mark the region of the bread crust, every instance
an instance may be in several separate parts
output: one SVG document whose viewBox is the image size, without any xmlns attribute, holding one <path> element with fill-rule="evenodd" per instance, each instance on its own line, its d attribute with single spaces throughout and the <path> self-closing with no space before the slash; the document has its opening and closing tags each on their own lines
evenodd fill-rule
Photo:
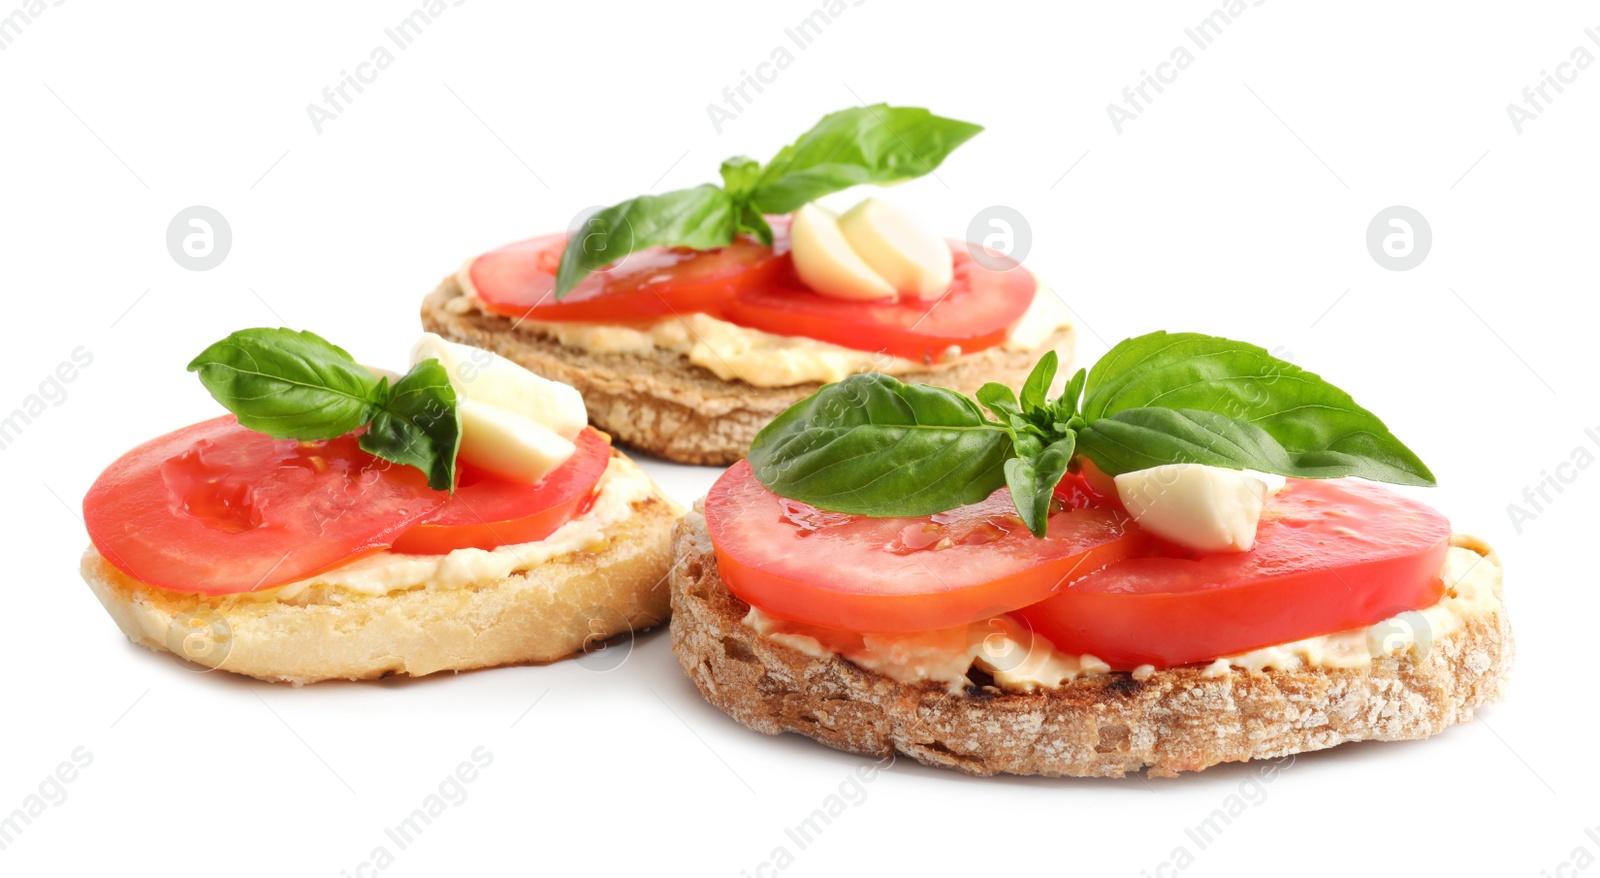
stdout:
<svg viewBox="0 0 1600 878">
<path fill-rule="evenodd" d="M 1369 668 L 1246 671 L 1208 677 L 1199 666 L 1159 670 L 1142 682 L 1123 672 L 1084 677 L 1054 689 L 1020 695 L 980 687 L 955 696 L 938 684 L 907 685 L 834 656 L 815 658 L 763 636 L 741 622 L 749 607 L 727 590 L 719 575 L 703 516 L 693 511 L 678 524 L 674 536 L 671 642 L 680 664 L 708 701 L 749 728 L 768 734 L 796 732 L 843 751 L 880 758 L 896 753 L 974 775 L 1120 776 L 1143 769 L 1151 776 L 1173 776 L 1224 762 L 1275 758 L 1361 740 L 1402 740 L 1426 737 L 1471 719 L 1476 708 L 1501 699 L 1513 656 L 1513 641 L 1505 609 L 1468 618 L 1465 625 L 1434 641 L 1420 661 L 1407 656 L 1375 659 Z M 1468 537 L 1458 541 L 1499 564 L 1488 547 Z"/>
<path fill-rule="evenodd" d="M 633 505 L 633 514 L 607 532 L 607 546 L 599 552 L 573 552 L 503 578 L 463 588 L 431 590 L 419 588 L 372 597 L 339 589 L 312 589 L 293 602 L 252 594 L 213 596 L 181 594 L 138 582 L 110 565 L 91 545 L 82 558 L 81 574 L 123 632 L 136 643 L 159 652 L 173 652 L 199 664 L 274 682 L 305 683 L 331 679 L 364 680 L 399 674 L 418 676 L 444 671 L 550 661 L 567 656 L 614 635 L 645 630 L 663 623 L 670 609 L 665 577 L 669 566 L 672 525 L 682 509 L 655 492 Z"/>
<path fill-rule="evenodd" d="M 744 458 L 756 433 L 785 409 L 816 392 L 822 385 L 813 383 L 777 388 L 754 387 L 742 381 L 726 381 L 676 352 L 657 350 L 647 353 L 596 353 L 559 343 L 528 325 L 474 308 L 458 313 L 449 304 L 465 295 L 454 274 L 424 299 L 420 313 L 424 328 L 453 341 L 491 350 L 542 376 L 574 386 L 583 394 L 592 424 L 634 447 L 678 463 L 725 466 Z M 962 357 L 945 366 L 898 376 L 907 383 L 933 383 L 970 394 L 988 380 L 1019 386 L 1038 359 L 1039 353 L 1008 351 L 996 347 Z M 1061 329 L 1047 340 L 1044 347 L 1070 353 L 1074 339 L 1071 329 Z"/>
</svg>

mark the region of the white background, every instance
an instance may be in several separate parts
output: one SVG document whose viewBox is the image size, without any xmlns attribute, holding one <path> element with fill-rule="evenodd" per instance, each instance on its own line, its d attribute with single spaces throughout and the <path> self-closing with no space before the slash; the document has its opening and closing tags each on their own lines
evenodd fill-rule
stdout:
<svg viewBox="0 0 1600 878">
<path fill-rule="evenodd" d="M 771 875 L 775 847 L 788 847 L 794 875 L 1012 870 L 1123 876 L 1362 872 L 1570 875 L 1600 816 L 1592 751 L 1596 593 L 1592 544 L 1600 470 L 1562 469 L 1572 482 L 1518 532 L 1506 508 L 1581 447 L 1600 455 L 1595 368 L 1596 115 L 1600 70 L 1586 69 L 1519 135 L 1504 108 L 1573 53 L 1600 18 L 1582 4 L 1263 4 L 1248 8 L 1203 52 L 1182 33 L 1216 7 L 1212 3 L 850 5 L 802 52 L 783 33 L 817 8 L 813 2 L 504 5 L 475 0 L 448 9 L 319 135 L 306 112 L 416 6 L 411 3 L 67 3 L 47 7 L 0 55 L 0 251 L 7 321 L 0 413 L 19 405 L 80 345 L 94 361 L 1 455 L 5 552 L 0 814 L 18 806 L 78 746 L 94 761 L 0 856 L 5 875 L 78 869 L 354 876 L 381 843 L 396 855 L 384 875 L 595 870 Z M 86 540 L 75 510 L 99 470 L 132 444 L 219 412 L 183 364 L 233 328 L 284 323 L 328 335 L 366 362 L 398 364 L 418 331 L 418 300 L 469 254 L 565 226 L 584 207 L 711 180 L 727 155 L 766 157 L 829 110 L 874 101 L 923 106 L 988 127 L 932 176 L 890 193 L 940 232 L 960 237 L 979 208 L 1009 204 L 1029 218 L 1034 244 L 1025 262 L 1052 281 L 1080 320 L 1085 358 L 1153 328 L 1215 332 L 1282 349 L 1380 413 L 1440 476 L 1429 501 L 1502 549 L 1520 654 L 1508 701 L 1428 742 L 1352 745 L 1301 758 L 1264 786 L 1256 766 L 1224 766 L 1175 780 L 976 779 L 899 762 L 803 851 L 785 835 L 866 761 L 796 739 L 750 733 L 704 703 L 673 662 L 664 632 L 641 637 L 624 663 L 606 673 L 575 662 L 403 681 L 290 688 L 190 670 L 125 641 L 75 573 Z M 1420 209 L 1433 227 L 1433 252 L 1413 271 L 1388 272 L 1364 248 L 1368 220 L 1393 203 Z M 177 211 L 198 203 L 227 216 L 235 243 L 219 268 L 190 273 L 168 256 L 164 230 Z M 480 744 L 494 761 L 413 845 L 400 851 L 384 836 Z M 1105 109 L 1181 44 L 1196 60 L 1119 135 Z M 705 109 L 783 44 L 796 57 L 720 134 Z M 1183 831 L 1241 792 L 1254 802 L 1203 851 Z M 685 504 L 703 492 L 715 470 L 652 464 L 651 471 Z M 1183 870 L 1168 862 L 1181 844 L 1194 858 Z"/>
</svg>

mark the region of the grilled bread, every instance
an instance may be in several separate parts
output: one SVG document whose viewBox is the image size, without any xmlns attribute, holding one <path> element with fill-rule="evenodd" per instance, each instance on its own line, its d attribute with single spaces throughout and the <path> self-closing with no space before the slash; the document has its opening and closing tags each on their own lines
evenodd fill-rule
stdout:
<svg viewBox="0 0 1600 878">
<path fill-rule="evenodd" d="M 693 512 L 680 521 L 674 536 L 671 642 L 682 668 L 708 701 L 751 729 L 768 734 L 798 733 L 840 750 L 878 758 L 896 754 L 975 775 L 1119 776 L 1144 770 L 1151 776 L 1171 776 L 1225 762 L 1272 758 L 1363 740 L 1402 740 L 1426 737 L 1471 719 L 1476 709 L 1501 699 L 1514 653 L 1509 621 L 1498 599 L 1417 654 L 1373 658 L 1370 667 L 1349 669 L 1231 670 L 1218 674 L 1198 665 L 1134 675 L 1116 672 L 1078 678 L 1057 688 L 1017 694 L 978 684 L 957 695 L 938 683 L 906 684 L 832 655 L 812 656 L 762 635 L 742 622 L 751 608 L 725 588 L 701 514 Z M 1483 556 L 1499 595 L 1500 561 L 1486 545 L 1465 536 L 1454 543 Z"/>
<path fill-rule="evenodd" d="M 169 651 L 199 664 L 267 680 L 301 684 L 330 679 L 362 680 L 400 674 L 420 676 L 437 672 L 556 660 L 614 635 L 656 627 L 668 617 L 669 601 L 665 577 L 670 561 L 670 534 L 682 509 L 656 492 L 632 504 L 632 514 L 606 531 L 604 543 L 588 551 L 573 551 L 494 580 L 477 582 L 467 587 L 432 590 L 420 587 L 375 596 L 315 585 L 289 600 L 252 593 L 215 596 L 184 594 L 146 585 L 117 570 L 91 546 L 82 558 L 81 574 L 124 633 L 134 642 L 157 651 Z"/>
<path fill-rule="evenodd" d="M 744 458 L 756 433 L 784 410 L 816 392 L 821 385 L 813 383 L 778 388 L 755 387 L 741 381 L 726 381 L 677 352 L 657 350 L 646 353 L 596 353 L 559 343 L 533 326 L 472 306 L 455 274 L 424 299 L 421 311 L 423 328 L 453 341 L 491 350 L 542 376 L 574 386 L 583 394 L 592 424 L 636 448 L 680 463 L 725 466 Z M 1039 359 L 1040 351 L 1008 351 L 996 346 L 933 368 L 897 376 L 909 383 L 932 383 L 970 394 L 989 380 L 1018 386 Z M 1048 339 L 1044 348 L 1057 350 L 1070 363 L 1074 333 L 1062 328 Z"/>
</svg>

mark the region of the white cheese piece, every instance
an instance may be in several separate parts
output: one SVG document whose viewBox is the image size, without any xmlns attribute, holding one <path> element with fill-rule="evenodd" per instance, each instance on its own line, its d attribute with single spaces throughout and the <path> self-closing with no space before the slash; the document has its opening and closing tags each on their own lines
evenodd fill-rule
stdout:
<svg viewBox="0 0 1600 878">
<path fill-rule="evenodd" d="M 946 242 L 923 229 L 908 216 L 879 199 L 867 198 L 847 211 L 838 220 L 838 227 L 849 245 L 871 269 L 899 293 L 925 299 L 937 298 L 948 290 L 953 280 L 953 256 Z"/>
<path fill-rule="evenodd" d="M 461 423 L 460 458 L 508 480 L 535 483 L 565 462 L 577 450 L 574 442 L 561 436 L 528 417 L 466 397 L 457 402 Z"/>
<path fill-rule="evenodd" d="M 846 239 L 835 216 L 817 204 L 805 204 L 794 213 L 790 231 L 791 249 L 795 270 L 807 287 L 821 295 L 850 300 L 869 300 L 895 297 L 897 291 L 890 283 L 876 273 Z"/>
<path fill-rule="evenodd" d="M 573 387 L 535 375 L 517 364 L 490 351 L 451 342 L 429 332 L 415 344 L 410 361 L 414 364 L 436 358 L 444 367 L 457 394 L 462 430 L 460 459 L 508 479 L 534 483 L 566 461 L 575 451 L 574 439 L 587 423 L 587 412 L 580 393 Z"/>
<path fill-rule="evenodd" d="M 1184 546 L 1205 552 L 1243 552 L 1252 548 L 1264 501 L 1269 494 L 1269 485 L 1254 474 L 1198 464 L 1170 464 L 1118 475 L 1114 480 L 1120 500 L 1142 528 Z"/>
<path fill-rule="evenodd" d="M 425 359 L 436 358 L 445 367 L 458 394 L 532 419 L 564 438 L 573 439 L 587 424 L 587 413 L 581 394 L 571 386 L 536 375 L 513 361 L 487 350 L 448 341 L 433 333 L 425 333 L 413 348 L 411 360 L 413 365 Z"/>
</svg>

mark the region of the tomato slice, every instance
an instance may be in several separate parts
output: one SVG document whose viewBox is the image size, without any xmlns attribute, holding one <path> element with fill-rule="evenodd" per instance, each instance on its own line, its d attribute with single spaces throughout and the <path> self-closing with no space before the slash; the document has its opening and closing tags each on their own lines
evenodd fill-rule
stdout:
<svg viewBox="0 0 1600 878">
<path fill-rule="evenodd" d="M 878 351 L 919 362 L 932 363 L 945 359 L 948 349 L 956 347 L 966 354 L 999 345 L 1032 303 L 1037 284 L 1032 274 L 1011 262 L 1011 270 L 994 270 L 975 262 L 960 243 L 951 242 L 955 274 L 951 287 L 942 297 L 928 301 L 911 298 L 874 302 L 850 301 L 822 296 L 806 288 L 793 269 L 792 258 L 785 256 L 773 283 L 744 287 L 724 316 L 738 325 L 782 335 L 798 335 L 858 350 Z"/>
<path fill-rule="evenodd" d="M 443 507 L 399 536 L 392 545 L 396 552 L 419 554 L 444 554 L 459 548 L 491 549 L 497 546 L 542 540 L 592 503 L 597 483 L 610 461 L 610 438 L 605 434 L 588 427 L 577 436 L 575 453 L 538 483 L 528 484 L 507 481 L 460 462 L 456 490 Z"/>
<path fill-rule="evenodd" d="M 223 594 L 256 591 L 299 580 L 387 546 L 403 531 L 443 506 L 448 494 L 428 489 L 426 477 L 415 468 L 390 464 L 359 449 L 355 435 L 313 442 L 274 439 L 239 426 L 233 416 L 220 417 L 159 437 L 131 450 L 102 473 L 84 499 L 84 519 L 92 542 L 113 566 L 139 581 L 182 593 Z"/>
<path fill-rule="evenodd" d="M 1167 667 L 1241 653 L 1261 647 L 1366 626 L 1404 611 L 1433 605 L 1445 590 L 1439 577 L 1452 530 L 1447 519 L 1429 507 L 1367 482 L 1352 479 L 1325 481 L 1293 480 L 1267 504 L 1252 551 L 1185 557 L 1135 557 L 1074 581 L 1059 593 L 1017 614 L 1066 653 L 1091 653 L 1122 671 L 1144 664 Z M 1161 555 L 1181 554 L 1181 550 L 1166 545 Z"/>
<path fill-rule="evenodd" d="M 1030 305 L 1038 287 L 1032 274 L 996 253 L 994 269 L 975 262 L 962 242 L 951 242 L 956 276 L 948 292 L 935 300 L 904 299 L 893 302 L 846 301 L 815 294 L 799 280 L 788 252 L 788 217 L 768 217 L 775 234 L 771 249 L 741 237 L 730 246 L 702 252 L 656 248 L 629 255 L 621 264 L 590 275 L 559 303 L 553 300 L 554 276 L 567 236 L 562 233 L 513 244 L 477 258 L 468 271 L 480 299 L 492 311 L 510 317 L 536 320 L 636 324 L 699 312 L 742 326 L 780 335 L 806 337 L 854 349 L 884 353 L 920 362 L 937 362 L 953 346 L 968 354 L 1000 344 Z"/>
<path fill-rule="evenodd" d="M 909 632 L 962 625 L 1040 601 L 1075 578 L 1136 553 L 1145 539 L 1126 515 L 1109 509 L 1075 508 L 1062 501 L 1051 511 L 1046 537 L 1036 540 L 1016 516 L 1008 491 L 1001 489 L 981 503 L 922 518 L 875 518 L 826 512 L 773 494 L 756 480 L 748 462 L 740 461 L 718 478 L 705 501 L 705 515 L 722 579 L 735 595 L 768 613 L 804 623 L 859 632 Z"/>
<path fill-rule="evenodd" d="M 567 321 L 621 324 L 645 322 L 693 313 L 721 314 L 741 284 L 759 282 L 776 269 L 774 250 L 742 237 L 729 246 L 707 251 L 653 248 L 629 255 L 620 263 L 590 274 L 558 303 L 553 296 L 555 275 L 568 235 L 555 234 L 509 245 L 474 259 L 467 273 L 478 296 L 491 311 L 515 318 L 542 321 Z"/>
</svg>

